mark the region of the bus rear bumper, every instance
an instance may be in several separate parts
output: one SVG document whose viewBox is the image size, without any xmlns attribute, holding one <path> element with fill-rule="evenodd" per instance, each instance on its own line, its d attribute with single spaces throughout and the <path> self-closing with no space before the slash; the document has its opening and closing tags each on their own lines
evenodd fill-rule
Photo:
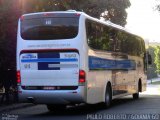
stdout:
<svg viewBox="0 0 160 120">
<path fill-rule="evenodd" d="M 79 86 L 78 89 L 74 90 L 23 90 L 20 86 L 18 87 L 19 91 L 18 95 L 19 99 L 19 102 L 23 102 L 39 104 L 66 104 L 81 103 L 85 102 L 85 97 L 84 86 Z"/>
</svg>

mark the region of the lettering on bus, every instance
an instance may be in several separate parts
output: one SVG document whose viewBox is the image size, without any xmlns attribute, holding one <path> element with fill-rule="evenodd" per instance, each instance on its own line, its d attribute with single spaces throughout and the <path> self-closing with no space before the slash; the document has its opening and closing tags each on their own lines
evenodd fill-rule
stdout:
<svg viewBox="0 0 160 120">
<path fill-rule="evenodd" d="M 60 47 L 70 47 L 70 44 L 41 44 L 39 45 L 28 45 L 29 48 L 47 48 Z"/>
</svg>

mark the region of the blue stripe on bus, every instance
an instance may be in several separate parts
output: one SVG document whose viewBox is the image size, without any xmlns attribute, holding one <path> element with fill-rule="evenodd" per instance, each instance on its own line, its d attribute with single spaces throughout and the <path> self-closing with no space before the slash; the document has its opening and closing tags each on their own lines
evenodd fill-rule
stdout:
<svg viewBox="0 0 160 120">
<path fill-rule="evenodd" d="M 108 59 L 100 58 L 92 56 L 89 56 L 89 68 L 90 70 L 94 70 L 101 69 L 99 70 L 108 69 L 116 69 L 131 70 L 135 70 L 136 68 L 136 64 L 134 60 L 116 60 L 112 59 L 114 60 Z"/>
<path fill-rule="evenodd" d="M 50 52 L 46 53 L 38 53 L 38 58 L 60 58 L 60 53 L 58 52 Z"/>
<path fill-rule="evenodd" d="M 62 59 L 58 58 L 41 58 L 37 59 L 23 59 L 20 61 L 24 63 L 25 62 L 76 62 L 79 60 L 75 58 L 69 59 L 64 59 L 60 58 Z"/>
</svg>

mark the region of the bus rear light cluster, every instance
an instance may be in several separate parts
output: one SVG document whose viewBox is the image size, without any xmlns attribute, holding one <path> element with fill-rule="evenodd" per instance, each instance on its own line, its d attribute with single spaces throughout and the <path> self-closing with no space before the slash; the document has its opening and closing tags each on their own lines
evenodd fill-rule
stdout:
<svg viewBox="0 0 160 120">
<path fill-rule="evenodd" d="M 86 77 L 85 72 L 84 70 L 80 70 L 79 73 L 79 84 L 83 85 L 81 84 L 85 83 L 85 75 Z"/>
<path fill-rule="evenodd" d="M 17 71 L 17 84 L 20 84 L 21 82 L 21 80 L 20 71 Z"/>
<path fill-rule="evenodd" d="M 47 17 L 48 16 L 55 15 L 52 13 L 44 13 L 43 15 Z"/>
<path fill-rule="evenodd" d="M 24 16 L 22 15 L 20 18 L 21 22 L 22 21 L 24 20 Z"/>
<path fill-rule="evenodd" d="M 76 13 L 75 16 L 80 16 L 82 14 Z"/>
</svg>

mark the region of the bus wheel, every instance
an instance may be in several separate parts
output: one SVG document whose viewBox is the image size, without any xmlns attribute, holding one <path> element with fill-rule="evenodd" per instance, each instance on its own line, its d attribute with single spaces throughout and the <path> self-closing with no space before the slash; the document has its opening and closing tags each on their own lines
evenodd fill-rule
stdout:
<svg viewBox="0 0 160 120">
<path fill-rule="evenodd" d="M 106 108 L 110 107 L 112 99 L 112 96 L 111 89 L 110 85 L 107 85 L 105 96 L 105 106 Z"/>
<path fill-rule="evenodd" d="M 139 81 L 138 84 L 138 92 L 133 94 L 133 99 L 139 99 L 139 93 L 141 90 L 141 86 L 142 88 L 141 83 L 141 81 Z"/>
<path fill-rule="evenodd" d="M 47 104 L 47 107 L 49 111 L 57 111 L 64 110 L 66 107 L 66 105 L 57 105 Z"/>
<path fill-rule="evenodd" d="M 139 91 L 138 93 L 134 93 L 133 95 L 133 99 L 138 99 L 139 97 Z"/>
</svg>

